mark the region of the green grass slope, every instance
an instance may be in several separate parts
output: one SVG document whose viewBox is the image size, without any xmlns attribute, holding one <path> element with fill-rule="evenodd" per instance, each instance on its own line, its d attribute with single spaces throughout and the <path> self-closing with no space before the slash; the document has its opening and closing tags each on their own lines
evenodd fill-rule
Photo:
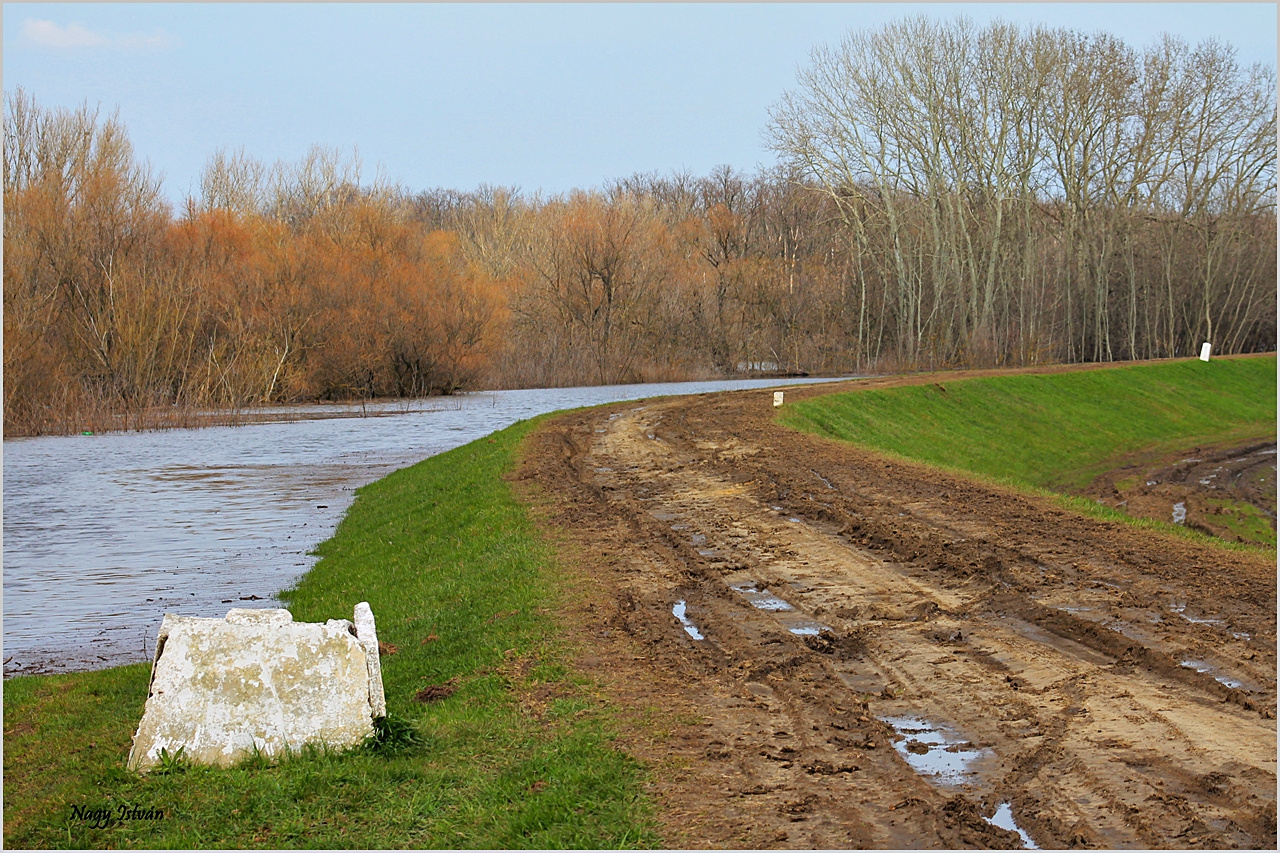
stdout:
<svg viewBox="0 0 1280 853">
<path fill-rule="evenodd" d="M 611 746 L 612 716 L 591 685 L 572 674 L 556 613 L 568 585 L 503 478 L 534 422 L 525 422 L 364 486 L 334 537 L 320 547 L 321 560 L 286 597 L 298 621 L 348 617 L 355 602 L 370 601 L 382 641 L 397 648 L 381 658 L 390 725 L 383 745 L 339 754 L 313 751 L 271 764 L 253 760 L 229 770 L 182 767 L 138 777 L 123 767 L 145 700 L 149 668 L 137 665 L 90 673 L 12 679 L 4 683 L 4 842 L 9 847 L 615 848 L 658 845 L 638 765 Z M 105 829 L 73 816 L 73 809 L 110 809 L 114 818 L 122 806 L 163 811 L 163 819 L 113 820 Z M 432 687 L 444 698 L 416 702 L 419 692 Z"/>
<path fill-rule="evenodd" d="M 952 380 L 940 373 L 935 383 L 837 394 L 805 400 L 785 407 L 779 419 L 789 426 L 933 464 L 1023 486 L 1077 491 L 1127 456 L 1276 435 L 1276 357 L 1262 357 L 1176 361 L 1083 371 Z"/>
</svg>

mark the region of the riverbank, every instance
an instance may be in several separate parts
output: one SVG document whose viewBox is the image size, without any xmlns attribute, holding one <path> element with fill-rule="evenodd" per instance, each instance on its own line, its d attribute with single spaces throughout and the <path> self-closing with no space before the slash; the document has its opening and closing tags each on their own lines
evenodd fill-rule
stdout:
<svg viewBox="0 0 1280 853">
<path fill-rule="evenodd" d="M 805 399 L 787 407 L 780 417 L 788 426 L 935 466 L 947 471 L 1076 497 L 1072 508 L 1104 517 L 1127 516 L 1177 530 L 1194 530 L 1232 542 L 1275 547 L 1276 358 L 1275 353 L 1212 359 L 1164 361 L 1053 372 L 1032 372 L 962 378 L 941 374 L 912 378 L 912 383 L 863 388 Z"/>
<path fill-rule="evenodd" d="M 144 664 L 66 675 L 12 678 L 4 683 L 4 838 L 6 847 L 160 847 L 501 848 L 632 847 L 656 844 L 641 766 L 613 747 L 615 710 L 593 685 L 569 665 L 575 646 L 559 609 L 566 597 L 578 596 L 580 585 L 555 562 L 553 552 L 503 479 L 536 421 L 527 421 L 364 486 L 333 538 L 320 546 L 321 561 L 285 597 L 298 620 L 319 621 L 343 615 L 360 599 L 371 602 L 384 644 L 383 675 L 395 739 L 379 748 L 343 754 L 305 754 L 270 766 L 252 763 L 228 771 L 186 767 L 140 777 L 125 771 L 124 762 L 145 701 L 149 668 Z M 104 828 L 77 815 L 100 810 L 143 817 L 112 821 Z"/>
<path fill-rule="evenodd" d="M 481 391 L 460 391 L 455 393 L 416 398 L 381 398 L 286 404 L 276 403 L 232 409 L 208 409 L 179 406 L 157 406 L 122 412 L 107 409 L 86 411 L 63 415 L 45 422 L 37 429 L 6 431 L 5 439 L 81 434 L 90 435 L 110 433 L 233 426 L 268 423 L 284 423 L 312 419 L 374 417 L 458 407 L 453 401 L 466 395 L 485 393 Z"/>
<path fill-rule="evenodd" d="M 328 401 L 259 404 L 233 409 L 209 409 L 189 406 L 165 405 L 122 411 L 103 406 L 57 412 L 26 428 L 16 427 L 5 431 L 5 440 L 65 435 L 84 435 L 293 422 L 305 420 L 384 417 L 411 413 L 460 409 L 466 404 L 461 401 L 515 391 L 536 392 L 557 392 L 571 390 L 574 386 L 553 387 L 464 389 L 423 397 L 391 397 L 357 398 Z M 732 383 L 763 384 L 787 384 L 799 381 L 825 381 L 841 378 L 837 375 L 775 374 L 754 372 L 727 376 L 691 376 L 614 386 L 600 384 L 575 387 L 598 388 Z"/>
</svg>

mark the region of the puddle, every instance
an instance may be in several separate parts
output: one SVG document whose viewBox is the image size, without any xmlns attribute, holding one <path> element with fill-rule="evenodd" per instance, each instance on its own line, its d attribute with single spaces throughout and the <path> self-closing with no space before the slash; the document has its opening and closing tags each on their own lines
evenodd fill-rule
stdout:
<svg viewBox="0 0 1280 853">
<path fill-rule="evenodd" d="M 1025 849 L 1040 849 L 1025 831 L 1017 825 L 1012 813 L 1010 803 L 1001 803 L 998 807 L 994 816 L 989 818 L 984 818 L 988 823 L 1003 829 L 1015 832 L 1020 836 Z"/>
<path fill-rule="evenodd" d="M 1104 627 L 1111 631 L 1141 642 L 1145 640 L 1144 636 L 1133 627 L 1122 621 L 1118 620 L 1109 624 L 1104 624 Z"/>
<path fill-rule="evenodd" d="M 685 600 L 679 600 L 673 606 L 672 611 L 673 615 L 681 624 L 686 632 L 695 640 L 701 640 L 705 639 L 695 624 L 690 621 L 686 615 L 686 604 Z"/>
<path fill-rule="evenodd" d="M 1184 524 L 1186 518 L 1187 512 L 1184 502 L 1179 502 L 1173 505 L 1172 518 L 1174 524 Z"/>
<path fill-rule="evenodd" d="M 747 598 L 752 605 L 758 609 L 774 612 L 785 611 L 790 611 L 794 609 L 789 603 L 765 590 L 758 589 L 755 584 L 744 583 L 731 585 L 731 589 Z"/>
<path fill-rule="evenodd" d="M 1247 641 L 1251 639 L 1251 635 L 1247 632 L 1232 632 L 1233 637 L 1240 640 Z"/>
<path fill-rule="evenodd" d="M 783 510 L 783 507 L 774 505 L 771 505 L 770 508 L 771 509 L 775 511 L 780 512 Z"/>
<path fill-rule="evenodd" d="M 902 738 L 893 743 L 894 748 L 915 772 L 945 786 L 957 786 L 967 782 L 976 774 L 971 765 L 986 752 L 974 747 L 957 734 L 920 717 L 909 716 L 891 717 L 879 718 L 893 727 Z"/>
<path fill-rule="evenodd" d="M 1199 673 L 1213 673 L 1214 667 L 1209 664 L 1202 661 L 1194 660 L 1185 660 L 1180 662 L 1180 666 L 1194 670 Z M 1214 675 L 1215 680 L 1227 687 L 1234 689 L 1238 689 L 1243 687 L 1243 682 L 1228 676 L 1220 675 Z"/>
<path fill-rule="evenodd" d="M 670 527 L 671 530 L 676 531 L 682 530 L 687 528 L 687 525 L 678 523 L 676 524 L 672 524 Z"/>
<path fill-rule="evenodd" d="M 801 523 L 801 519 L 794 517 L 790 517 L 788 520 L 793 523 Z"/>
<path fill-rule="evenodd" d="M 827 486 L 827 488 L 831 490 L 836 490 L 829 480 L 815 470 L 811 469 L 812 473 Z"/>
<path fill-rule="evenodd" d="M 1199 673 L 1212 673 L 1215 668 L 1211 665 L 1205 662 L 1197 660 L 1189 659 L 1180 662 L 1180 666 L 1191 669 Z M 1215 680 L 1231 689 L 1238 689 L 1244 687 L 1243 682 L 1228 676 L 1220 675 L 1214 675 Z"/>
<path fill-rule="evenodd" d="M 691 537 L 691 543 L 694 545 L 704 545 L 707 541 L 706 535 L 702 533 L 694 533 Z"/>
<path fill-rule="evenodd" d="M 1221 626 L 1226 623 L 1223 619 L 1212 617 L 1197 617 L 1186 614 L 1186 604 L 1170 604 L 1168 608 L 1171 612 L 1178 615 L 1186 621 L 1193 624 L 1202 625 Z"/>
<path fill-rule="evenodd" d="M 649 514 L 659 521 L 671 521 L 677 519 L 678 515 L 675 513 L 657 510 L 650 510 Z"/>
<path fill-rule="evenodd" d="M 762 589 L 757 583 L 748 581 L 730 584 L 730 589 L 745 597 L 752 606 L 758 609 L 773 613 L 784 628 L 794 636 L 820 636 L 823 631 L 831 631 L 830 626 L 817 622 L 801 611 L 797 611 L 793 605 L 766 589 Z"/>
<path fill-rule="evenodd" d="M 594 467 L 595 472 L 600 473 L 608 473 L 613 471 L 613 468 L 605 466 Z"/>
<path fill-rule="evenodd" d="M 698 555 L 705 557 L 719 557 L 720 555 L 716 549 L 712 548 L 705 548 L 701 549 L 698 549 Z"/>
</svg>

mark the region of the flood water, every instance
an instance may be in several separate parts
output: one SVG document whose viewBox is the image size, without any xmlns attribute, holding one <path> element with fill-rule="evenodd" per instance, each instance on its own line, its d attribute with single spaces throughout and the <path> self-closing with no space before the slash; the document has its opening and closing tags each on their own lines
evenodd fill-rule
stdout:
<svg viewBox="0 0 1280 853">
<path fill-rule="evenodd" d="M 823 381 L 770 379 L 488 392 L 367 407 L 368 417 L 323 417 L 341 412 L 360 413 L 361 407 L 315 407 L 316 419 L 225 427 L 14 439 L 3 442 L 3 605 L 5 674 L 90 669 L 149 659 L 163 613 L 220 618 L 232 606 L 281 606 L 274 597 L 315 564 L 308 552 L 331 535 L 359 487 L 395 470 L 544 412 L 623 400 Z"/>
</svg>

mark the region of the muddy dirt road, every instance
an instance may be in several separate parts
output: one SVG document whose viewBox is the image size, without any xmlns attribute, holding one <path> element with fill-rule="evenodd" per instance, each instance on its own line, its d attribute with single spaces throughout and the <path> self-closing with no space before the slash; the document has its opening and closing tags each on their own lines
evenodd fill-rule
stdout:
<svg viewBox="0 0 1280 853">
<path fill-rule="evenodd" d="M 773 423 L 769 392 L 751 392 L 621 405 L 569 414 L 536 434 L 516 482 L 567 540 L 591 592 L 573 618 L 589 650 L 582 663 L 636 719 L 621 745 L 657 767 L 655 785 L 669 844 L 694 847 L 893 848 L 965 847 L 1274 848 L 1276 841 L 1276 582 L 1274 561 L 1075 516 L 1048 500 L 1019 496 L 781 428 Z M 789 399 L 819 392 L 787 390 Z"/>
</svg>

